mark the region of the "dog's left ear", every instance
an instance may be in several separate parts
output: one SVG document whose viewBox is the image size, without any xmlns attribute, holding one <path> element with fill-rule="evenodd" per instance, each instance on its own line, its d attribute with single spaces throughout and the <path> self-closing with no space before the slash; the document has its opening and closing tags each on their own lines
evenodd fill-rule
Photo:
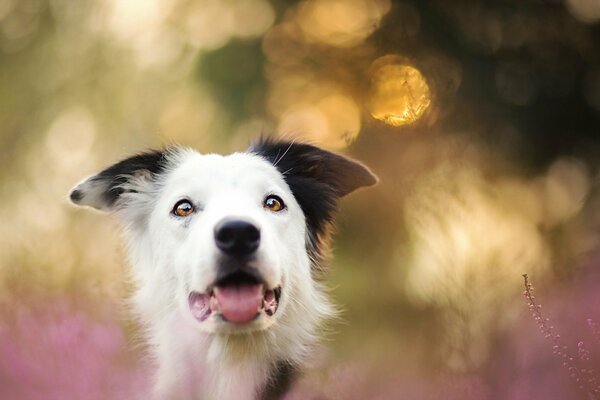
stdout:
<svg viewBox="0 0 600 400">
<path fill-rule="evenodd" d="M 82 181 L 72 189 L 69 196 L 71 201 L 77 205 L 88 206 L 104 211 L 113 211 L 124 206 L 123 193 L 134 193 L 140 190 L 140 186 L 153 180 L 166 166 L 166 152 L 154 150 L 129 157 Z"/>
<path fill-rule="evenodd" d="M 366 166 L 359 162 L 338 154 L 333 153 L 308 144 L 267 140 L 263 140 L 251 147 L 250 151 L 260 155 L 270 161 L 284 176 L 289 182 L 290 178 L 312 181 L 317 184 L 325 186 L 338 197 L 342 197 L 361 187 L 371 186 L 377 183 L 378 179 Z"/>
<path fill-rule="evenodd" d="M 321 256 L 322 242 L 328 235 L 328 227 L 332 222 L 339 198 L 348 194 L 361 187 L 374 185 L 379 179 L 363 164 L 340 155 L 306 144 L 263 140 L 251 147 L 250 151 L 264 158 L 276 167 L 285 180 L 305 215 L 308 232 L 308 250 L 316 267 Z"/>
</svg>

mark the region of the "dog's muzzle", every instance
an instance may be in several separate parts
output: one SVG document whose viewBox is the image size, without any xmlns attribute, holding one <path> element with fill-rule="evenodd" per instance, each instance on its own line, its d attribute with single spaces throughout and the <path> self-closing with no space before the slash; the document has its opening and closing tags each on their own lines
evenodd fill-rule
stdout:
<svg viewBox="0 0 600 400">
<path fill-rule="evenodd" d="M 206 320 L 213 315 L 219 318 L 223 321 L 235 324 L 244 324 L 252 321 L 264 314 L 269 317 L 274 315 L 277 310 L 281 293 L 281 287 L 269 288 L 257 269 L 250 265 L 254 260 L 256 252 L 260 245 L 260 230 L 251 222 L 239 219 L 225 219 L 216 225 L 214 232 L 215 244 L 222 254 L 216 280 L 205 293 L 193 292 L 189 295 L 189 305 L 193 316 L 201 322 Z"/>
</svg>

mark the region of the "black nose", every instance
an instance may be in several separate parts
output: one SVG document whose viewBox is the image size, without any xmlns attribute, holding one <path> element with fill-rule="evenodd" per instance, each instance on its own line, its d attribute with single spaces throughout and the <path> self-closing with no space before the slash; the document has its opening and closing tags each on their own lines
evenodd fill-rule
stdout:
<svg viewBox="0 0 600 400">
<path fill-rule="evenodd" d="M 260 231 L 256 226 L 249 222 L 241 220 L 226 219 L 217 224 L 214 231 L 217 247 L 225 253 L 234 256 L 246 256 L 251 254 L 259 247 L 260 241 Z"/>
</svg>

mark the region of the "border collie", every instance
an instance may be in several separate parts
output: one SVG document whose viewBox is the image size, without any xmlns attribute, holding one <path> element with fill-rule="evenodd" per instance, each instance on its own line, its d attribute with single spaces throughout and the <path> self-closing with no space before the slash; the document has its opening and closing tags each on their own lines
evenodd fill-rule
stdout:
<svg viewBox="0 0 600 400">
<path fill-rule="evenodd" d="M 123 223 L 135 290 L 132 300 L 134 310 L 144 326 L 146 338 L 157 365 L 154 391 L 156 399 L 250 400 L 282 398 L 318 337 L 323 321 L 336 313 L 319 278 L 334 212 L 339 199 L 358 188 L 375 184 L 378 178 L 360 163 L 307 144 L 262 140 L 245 152 L 228 155 L 202 154 L 187 148 L 173 147 L 160 151 L 150 151 L 127 158 L 82 181 L 69 194 L 75 204 L 115 212 Z"/>
</svg>

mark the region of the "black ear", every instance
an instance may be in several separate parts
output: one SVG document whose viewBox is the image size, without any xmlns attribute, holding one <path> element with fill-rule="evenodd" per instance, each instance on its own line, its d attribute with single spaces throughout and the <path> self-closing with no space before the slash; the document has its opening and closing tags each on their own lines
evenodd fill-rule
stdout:
<svg viewBox="0 0 600 400">
<path fill-rule="evenodd" d="M 306 218 L 308 237 L 307 246 L 316 267 L 321 255 L 321 244 L 326 235 L 328 227 L 332 222 L 339 198 L 361 187 L 374 185 L 379 179 L 363 164 L 340 155 L 306 144 L 267 140 L 263 140 L 251 147 L 250 151 L 264 158 L 273 164 L 283 176 L 300 206 Z"/>
<path fill-rule="evenodd" d="M 334 192 L 337 197 L 342 197 L 361 187 L 371 186 L 378 182 L 378 178 L 362 163 L 308 144 L 280 141 L 276 141 L 265 139 L 252 146 L 250 151 L 260 155 L 270 161 L 286 178 L 290 176 L 302 177 L 326 185 Z"/>
<path fill-rule="evenodd" d="M 165 169 L 167 165 L 166 152 L 154 150 L 138 154 L 123 160 L 92 176 L 82 181 L 72 189 L 69 196 L 71 201 L 77 205 L 86 206 L 90 206 L 99 210 L 110 211 L 116 209 L 120 204 L 119 200 L 123 193 L 128 192 L 134 192 L 136 189 L 131 185 L 133 179 L 144 180 L 153 179 Z"/>
</svg>

